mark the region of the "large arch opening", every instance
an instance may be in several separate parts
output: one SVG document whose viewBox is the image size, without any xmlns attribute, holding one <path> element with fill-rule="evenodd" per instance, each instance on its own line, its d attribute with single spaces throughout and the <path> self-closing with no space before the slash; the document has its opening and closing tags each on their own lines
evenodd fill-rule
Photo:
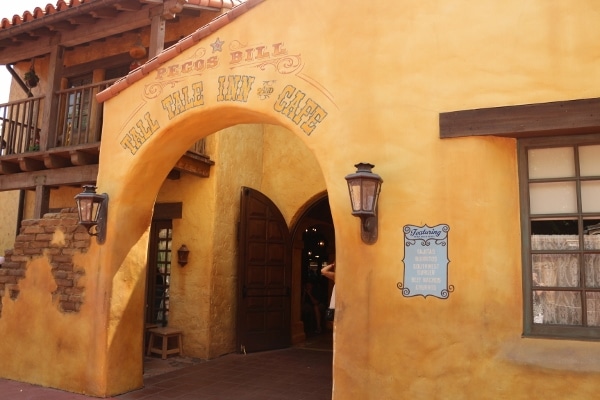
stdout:
<svg viewBox="0 0 600 400">
<path fill-rule="evenodd" d="M 335 248 L 335 240 L 324 178 L 316 158 L 303 142 L 292 132 L 278 124 L 236 124 L 206 136 L 207 151 L 215 163 L 208 178 L 199 178 L 183 174 L 176 180 L 164 178 L 158 187 L 150 208 L 167 203 L 182 203 L 181 217 L 172 220 L 171 262 L 172 274 L 170 283 L 168 324 L 184 330 L 184 352 L 194 357 L 212 358 L 238 350 L 235 346 L 236 239 L 239 214 L 239 188 L 247 184 L 265 193 L 279 206 L 293 237 L 293 271 L 290 344 L 298 344 L 307 337 L 298 303 L 307 269 L 306 258 L 296 252 L 299 243 L 304 246 L 301 230 L 318 225 L 327 227 L 328 242 Z M 150 163 L 161 163 L 160 174 L 168 174 L 172 165 L 166 164 L 170 154 L 157 155 L 169 144 L 165 142 L 142 154 L 153 157 L 140 163 L 145 169 L 140 166 L 131 169 L 123 181 L 123 187 L 136 184 L 148 174 Z M 144 312 L 143 301 L 133 301 L 134 307 L 123 309 L 123 320 L 137 321 Z M 190 262 L 184 267 L 177 266 L 174 253 L 183 243 L 190 249 Z M 171 136 L 189 130 L 190 123 L 168 129 Z M 325 342 L 331 351 L 331 325 L 323 322 L 323 330 L 329 333 Z M 184 150 L 189 142 L 193 143 L 203 133 L 199 130 L 181 146 Z M 117 329 L 120 334 L 130 323 L 121 323 Z M 127 272 L 122 269 L 115 272 L 116 277 Z M 143 240 L 134 246 L 149 246 Z M 126 267 L 129 263 L 126 257 L 122 264 Z M 145 184 L 144 191 L 149 190 L 150 184 Z M 111 202 L 115 204 L 115 196 L 111 194 Z M 150 173 L 156 178 L 159 171 Z M 146 273 L 146 265 L 140 272 Z M 327 302 L 324 294 L 323 305 Z M 140 297 L 133 292 L 132 297 Z"/>
</svg>

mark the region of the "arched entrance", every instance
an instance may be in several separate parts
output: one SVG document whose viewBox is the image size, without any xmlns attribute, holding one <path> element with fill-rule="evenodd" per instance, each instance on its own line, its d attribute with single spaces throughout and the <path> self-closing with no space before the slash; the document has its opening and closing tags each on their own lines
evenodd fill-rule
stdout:
<svg viewBox="0 0 600 400">
<path fill-rule="evenodd" d="M 135 352 L 140 347 L 138 333 L 143 330 L 142 319 L 138 317 L 145 296 L 139 285 L 134 285 L 143 267 L 136 257 L 148 247 L 143 236 L 152 219 L 152 208 L 171 168 L 188 148 L 201 138 L 206 138 L 224 130 L 229 132 L 209 145 L 215 165 L 206 181 L 178 185 L 171 193 L 181 198 L 165 197 L 165 201 L 183 202 L 183 218 L 173 225 L 173 247 L 177 249 L 184 242 L 190 250 L 190 263 L 184 268 L 176 267 L 170 288 L 170 305 L 176 304 L 178 293 L 189 298 L 178 299 L 189 308 L 184 312 L 169 309 L 169 324 L 184 326 L 184 350 L 196 348 L 200 357 L 213 358 L 235 350 L 236 306 L 237 201 L 241 186 L 252 187 L 267 195 L 279 206 L 288 225 L 306 200 L 327 189 L 326 177 L 339 166 L 320 162 L 331 147 L 331 138 L 319 133 L 330 131 L 336 108 L 327 90 L 303 75 L 294 74 L 269 67 L 265 69 L 249 65 L 232 72 L 223 56 L 222 62 L 209 71 L 177 77 L 150 74 L 106 102 L 104 112 L 111 117 L 104 122 L 97 184 L 99 191 L 109 193 L 110 201 L 106 243 L 101 248 L 91 249 L 95 260 L 90 267 L 103 271 L 95 297 L 106 314 L 97 316 L 96 326 L 104 326 L 107 318 L 110 322 L 109 329 L 101 331 L 99 341 L 107 346 L 98 346 L 99 362 L 107 375 L 105 381 L 116 387 L 129 386 L 128 376 L 117 369 L 125 351 Z M 299 250 L 297 282 L 292 282 L 292 313 L 292 342 L 296 342 L 298 332 L 305 336 L 300 314 L 302 246 Z M 204 324 L 193 324 L 192 312 L 200 315 Z M 272 129 L 284 130 L 286 135 L 268 135 Z M 201 206 L 189 208 L 190 202 L 202 202 Z M 173 65 L 184 60 L 172 60 Z M 188 99 L 184 107 L 181 99 Z M 344 130 L 336 126 L 335 132 Z"/>
<path fill-rule="evenodd" d="M 321 267 L 335 258 L 335 235 L 327 196 L 325 191 L 303 205 L 299 216 L 289 231 L 287 225 L 276 204 L 259 191 L 246 187 L 241 190 L 238 261 L 237 316 L 237 350 L 245 353 L 280 348 L 303 342 L 307 339 L 321 347 L 331 349 L 333 324 L 325 319 L 325 311 L 328 306 L 333 284 L 320 274 Z"/>
</svg>

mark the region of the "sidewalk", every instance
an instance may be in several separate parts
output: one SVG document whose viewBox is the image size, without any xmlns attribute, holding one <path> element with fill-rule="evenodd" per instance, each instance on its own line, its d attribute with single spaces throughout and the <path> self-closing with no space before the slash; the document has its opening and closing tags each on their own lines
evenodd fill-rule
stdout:
<svg viewBox="0 0 600 400">
<path fill-rule="evenodd" d="M 210 400 L 330 400 L 332 388 L 332 352 L 327 350 L 294 347 L 287 349 L 247 354 L 229 354 L 214 360 L 205 361 L 185 359 L 181 360 L 173 359 L 161 360 L 147 359 L 147 363 L 154 363 L 155 367 L 145 373 L 143 389 L 110 398 L 114 400 L 147 399 Z M 95 399 L 92 397 L 6 380 L 0 379 L 0 399 L 21 400 L 74 400 Z M 161 364 L 164 371 L 159 370 Z"/>
</svg>

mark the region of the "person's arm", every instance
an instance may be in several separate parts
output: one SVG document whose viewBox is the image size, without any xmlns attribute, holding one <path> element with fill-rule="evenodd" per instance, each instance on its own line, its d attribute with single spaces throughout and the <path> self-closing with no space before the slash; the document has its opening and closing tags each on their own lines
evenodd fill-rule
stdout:
<svg viewBox="0 0 600 400">
<path fill-rule="evenodd" d="M 321 274 L 329 279 L 333 281 L 335 281 L 335 262 L 334 262 L 330 264 L 326 264 L 321 270 Z"/>
</svg>

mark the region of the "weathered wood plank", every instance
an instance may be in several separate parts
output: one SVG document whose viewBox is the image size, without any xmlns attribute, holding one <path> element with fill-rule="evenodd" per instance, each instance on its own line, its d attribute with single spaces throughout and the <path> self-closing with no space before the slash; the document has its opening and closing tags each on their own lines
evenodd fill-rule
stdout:
<svg viewBox="0 0 600 400">
<path fill-rule="evenodd" d="M 86 165 L 88 166 L 72 167 L 59 169 L 20 173 L 7 175 L 0 175 L 0 191 L 24 189 L 34 190 L 38 185 L 56 186 L 61 185 L 71 185 L 76 186 L 86 184 L 94 184 L 96 180 L 98 172 L 98 165 Z"/>
<path fill-rule="evenodd" d="M 441 113 L 439 118 L 440 138 L 446 138 L 472 136 L 484 136 L 525 137 L 595 133 L 600 132 L 600 98 L 586 99 L 523 105 L 467 110 Z"/>
</svg>

